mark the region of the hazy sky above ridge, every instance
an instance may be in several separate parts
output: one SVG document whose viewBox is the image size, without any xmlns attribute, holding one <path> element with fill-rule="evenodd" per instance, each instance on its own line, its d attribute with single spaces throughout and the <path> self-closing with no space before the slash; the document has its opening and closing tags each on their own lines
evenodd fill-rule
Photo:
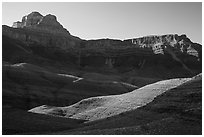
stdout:
<svg viewBox="0 0 204 137">
<path fill-rule="evenodd" d="M 2 5 L 2 24 L 11 26 L 13 22 L 17 21 L 21 21 L 22 17 L 34 11 L 39 11 L 42 15 L 53 14 L 57 16 L 57 20 L 73 35 L 77 36 L 83 39 L 96 39 L 103 38 L 122 39 L 133 38 L 150 35 L 177 34 L 186 34 L 193 42 L 202 43 L 202 2 L 192 3 L 179 3 L 175 2 L 167 3 L 169 2 L 161 3 L 157 2 L 151 3 L 147 2 L 143 3 L 135 2 L 128 2 L 118 3 L 120 2 L 104 3 L 99 2 L 91 3 L 82 3 L 58 2 L 60 3 L 52 2 L 48 3 L 36 2 L 37 3 L 31 2 L 26 3 L 24 2 L 16 2 L 18 3 L 10 2 L 7 3 L 3 2 Z"/>
</svg>

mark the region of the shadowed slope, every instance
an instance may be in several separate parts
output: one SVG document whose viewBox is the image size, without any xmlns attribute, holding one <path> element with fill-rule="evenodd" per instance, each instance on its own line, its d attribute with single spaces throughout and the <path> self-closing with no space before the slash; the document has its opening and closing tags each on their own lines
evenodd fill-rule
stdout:
<svg viewBox="0 0 204 137">
<path fill-rule="evenodd" d="M 2 122 L 2 133 L 3 135 L 18 134 L 28 133 L 29 134 L 36 134 L 46 132 L 51 132 L 55 131 L 56 132 L 60 130 L 66 130 L 75 128 L 81 123 L 85 121 L 79 120 L 70 119 L 64 118 L 54 117 L 45 115 L 41 115 L 32 113 L 29 113 L 23 110 L 10 107 L 3 107 L 3 111 L 2 116 L 3 117 Z"/>
<path fill-rule="evenodd" d="M 137 88 L 130 85 L 124 85 L 119 82 L 114 84 L 114 81 L 100 81 L 88 80 L 81 78 L 83 77 L 78 77 L 68 73 L 56 73 L 49 70 L 45 68 L 35 65 L 27 63 L 23 63 L 11 64 L 7 62 L 3 62 L 3 105 L 9 105 L 14 106 L 18 108 L 25 109 L 27 110 L 37 106 L 45 104 L 50 105 L 54 105 L 61 106 L 70 105 L 79 101 L 82 99 L 94 96 L 105 95 L 110 95 L 124 93 L 131 91 Z"/>
</svg>

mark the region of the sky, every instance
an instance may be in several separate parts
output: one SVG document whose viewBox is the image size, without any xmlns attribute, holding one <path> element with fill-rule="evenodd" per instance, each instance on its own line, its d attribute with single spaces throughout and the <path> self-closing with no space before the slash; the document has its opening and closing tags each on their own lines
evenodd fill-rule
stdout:
<svg viewBox="0 0 204 137">
<path fill-rule="evenodd" d="M 56 16 L 58 21 L 73 35 L 87 40 L 92 39 L 98 39 L 105 38 L 118 39 L 122 40 L 130 38 L 134 38 L 151 35 L 178 34 L 178 35 L 185 34 L 194 42 L 202 43 L 202 2 L 184 2 L 166 2 L 162 3 L 156 2 L 144 2 L 146 3 L 138 2 L 85 2 L 87 3 L 79 2 L 76 3 L 72 2 L 30 2 L 2 2 L 2 24 L 5 25 L 12 26 L 13 22 L 17 21 L 21 21 L 22 17 L 34 11 L 38 11 L 43 15 L 52 14 Z"/>
</svg>

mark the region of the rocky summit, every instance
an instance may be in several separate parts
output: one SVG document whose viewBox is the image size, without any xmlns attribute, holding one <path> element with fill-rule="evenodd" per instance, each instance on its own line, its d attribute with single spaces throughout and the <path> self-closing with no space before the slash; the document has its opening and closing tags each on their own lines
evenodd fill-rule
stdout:
<svg viewBox="0 0 204 137">
<path fill-rule="evenodd" d="M 69 35 L 69 32 L 64 28 L 63 27 L 57 20 L 56 16 L 49 14 L 45 16 L 43 16 L 38 12 L 33 12 L 27 15 L 22 18 L 22 22 L 18 21 L 13 23 L 13 28 L 24 28 L 31 29 L 35 30 L 42 31 L 50 33 L 59 34 Z"/>
<path fill-rule="evenodd" d="M 79 42 L 80 39 L 74 36 L 70 35 L 70 34 L 57 20 L 56 16 L 49 14 L 45 16 L 43 16 L 39 13 L 37 12 L 33 12 L 23 17 L 21 23 L 20 21 L 14 22 L 12 27 L 5 26 L 4 25 L 2 30 L 4 35 L 8 36 L 12 38 L 17 39 L 30 44 L 31 43 L 40 44 L 46 47 L 60 47 L 61 49 L 65 49 L 69 44 L 69 47 L 76 46 Z"/>
</svg>

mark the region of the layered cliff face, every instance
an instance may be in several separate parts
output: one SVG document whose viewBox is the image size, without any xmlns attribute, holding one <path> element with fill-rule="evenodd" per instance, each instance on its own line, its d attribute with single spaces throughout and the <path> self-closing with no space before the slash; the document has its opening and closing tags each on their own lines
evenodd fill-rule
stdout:
<svg viewBox="0 0 204 137">
<path fill-rule="evenodd" d="M 154 36 L 149 36 L 138 38 L 123 40 L 124 41 L 118 40 L 108 39 L 90 40 L 85 42 L 83 46 L 81 46 L 81 51 L 89 50 L 89 52 L 92 52 L 100 54 L 100 53 L 104 55 L 105 56 L 115 56 L 113 57 L 121 56 L 134 55 L 136 54 L 146 56 L 150 55 L 155 54 L 163 55 L 169 53 L 169 49 L 173 50 L 175 54 L 186 54 L 191 55 L 195 57 L 199 60 L 201 56 L 200 54 L 201 46 L 198 44 L 191 42 L 189 38 L 185 35 L 178 36 L 177 34 L 168 34 L 170 35 Z"/>
<path fill-rule="evenodd" d="M 54 15 L 48 15 L 44 16 L 37 12 L 32 12 L 32 13 L 22 18 L 22 22 L 15 22 L 12 28 L 7 26 L 3 26 L 3 35 L 13 39 L 19 40 L 23 42 L 32 49 L 35 54 L 38 49 L 38 55 L 45 57 L 47 55 L 45 54 L 58 53 L 52 56 L 60 57 L 59 59 L 67 60 L 67 56 L 72 56 L 71 62 L 83 68 L 92 67 L 106 67 L 110 69 L 115 69 L 125 71 L 135 70 L 137 71 L 144 70 L 148 72 L 152 69 L 152 71 L 163 69 L 174 71 L 180 68 L 190 74 L 197 73 L 201 71 L 202 61 L 202 52 L 201 45 L 193 42 L 185 35 L 170 34 L 166 35 L 156 36 L 145 36 L 145 37 L 122 40 L 107 39 L 89 40 L 83 40 L 79 38 L 73 36 L 59 23 Z"/>
<path fill-rule="evenodd" d="M 152 67 L 158 65 L 164 66 L 168 69 L 172 69 L 176 67 L 181 66 L 186 72 L 193 73 L 191 69 L 197 68 L 201 67 L 201 63 L 202 55 L 201 45 L 191 42 L 189 38 L 185 35 L 169 34 L 170 35 L 154 36 L 148 36 L 140 38 L 128 39 L 123 41 L 119 40 L 105 39 L 95 40 L 91 40 L 86 42 L 81 49 L 81 55 L 85 57 L 82 58 L 82 65 L 91 64 L 91 62 L 100 62 L 98 61 L 104 62 L 104 64 L 110 68 L 119 67 L 133 67 L 137 69 L 143 69 L 148 67 Z M 97 58 L 92 58 L 91 56 L 97 56 Z M 100 65 L 99 63 L 96 65 Z"/>
<path fill-rule="evenodd" d="M 154 36 L 149 36 L 133 39 L 132 40 L 132 44 L 138 45 L 139 47 L 144 48 L 152 48 L 153 52 L 156 54 L 164 54 L 163 50 L 169 46 L 175 48 L 173 49 L 179 50 L 176 52 L 188 53 L 186 54 L 192 55 L 198 57 L 198 53 L 199 54 L 197 50 L 195 50 L 194 45 L 186 35 L 182 35 L 180 36 L 176 34 L 168 34 L 170 35 Z"/>
</svg>

